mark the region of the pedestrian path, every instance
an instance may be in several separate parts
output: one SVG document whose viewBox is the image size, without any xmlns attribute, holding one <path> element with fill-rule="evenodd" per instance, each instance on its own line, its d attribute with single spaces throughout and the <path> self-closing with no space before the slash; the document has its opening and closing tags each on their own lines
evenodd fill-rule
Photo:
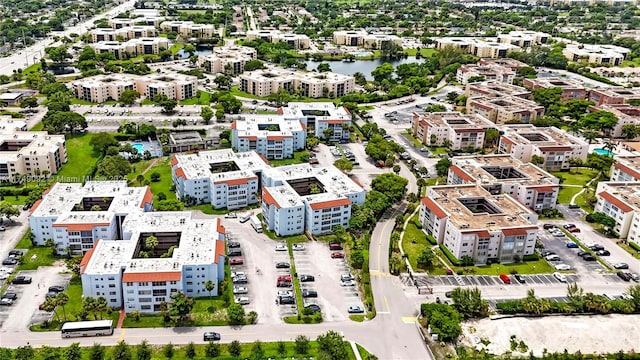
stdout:
<svg viewBox="0 0 640 360">
<path fill-rule="evenodd" d="M 119 317 L 116 328 L 121 328 L 123 323 L 126 316 L 126 313 L 124 309 L 121 309 L 120 312 Z"/>
</svg>

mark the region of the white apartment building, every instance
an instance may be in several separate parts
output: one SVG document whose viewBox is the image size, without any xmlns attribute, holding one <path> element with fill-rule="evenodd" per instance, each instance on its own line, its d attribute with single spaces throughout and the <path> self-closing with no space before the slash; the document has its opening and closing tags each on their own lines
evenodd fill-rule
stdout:
<svg viewBox="0 0 640 360">
<path fill-rule="evenodd" d="M 350 137 L 350 131 L 352 116 L 350 112 L 343 106 L 337 106 L 330 102 L 290 102 L 287 107 L 281 107 L 278 111 L 287 121 L 300 121 L 307 130 L 307 134 L 312 134 L 321 139 L 326 139 L 325 132 L 326 129 L 331 129 L 330 141 L 348 140 Z"/>
<path fill-rule="evenodd" d="M 497 124 L 503 124 L 516 122 L 528 124 L 544 115 L 544 107 L 539 105 L 533 101 L 524 98 L 513 96 L 501 98 L 490 95 L 490 97 L 479 96 L 467 98 L 466 110 L 468 114 L 478 114 L 483 116 Z"/>
<path fill-rule="evenodd" d="M 355 80 L 353 76 L 345 75 L 329 72 L 318 73 L 312 72 L 293 71 L 289 69 L 284 69 L 273 67 L 270 68 L 247 72 L 240 75 L 240 90 L 261 97 L 266 97 L 280 89 L 285 89 L 291 93 L 298 92 L 303 96 L 315 98 L 327 97 L 332 98 L 340 97 L 351 92 L 355 91 Z"/>
<path fill-rule="evenodd" d="M 615 182 L 640 182 L 640 156 L 636 155 L 629 156 L 615 156 L 615 162 L 612 166 L 610 172 L 610 181 Z"/>
<path fill-rule="evenodd" d="M 558 195 L 560 188 L 558 179 L 549 173 L 534 164 L 522 162 L 507 155 L 473 155 L 469 156 L 458 156 L 451 158 L 452 165 L 449 169 L 447 180 L 447 185 L 468 184 L 477 184 L 493 195 L 508 194 L 532 210 L 539 211 L 544 209 L 555 208 Z"/>
<path fill-rule="evenodd" d="M 166 38 L 156 37 L 152 37 L 150 38 L 135 38 L 122 43 L 117 41 L 102 41 L 90 44 L 96 53 L 112 53 L 116 59 L 126 59 L 142 55 L 157 55 L 164 50 L 169 49 L 169 42 Z"/>
<path fill-rule="evenodd" d="M 193 219 L 191 212 L 152 212 L 131 214 L 122 223 L 122 238 L 114 239 L 102 238 L 96 242 L 92 249 L 85 253 L 80 265 L 81 278 L 84 297 L 105 297 L 110 307 L 122 308 L 128 313 L 134 311 L 145 313 L 156 313 L 161 311 L 162 302 L 172 302 L 171 295 L 181 292 L 190 297 L 218 295 L 218 285 L 224 280 L 225 232 L 220 219 Z M 146 248 L 145 240 L 152 236 L 158 240 L 158 245 L 152 249 Z M 210 293 L 205 287 L 206 281 L 212 281 L 216 286 Z"/>
<path fill-rule="evenodd" d="M 470 148 L 477 149 L 482 149 L 484 146 L 485 133 L 486 129 L 495 127 L 495 124 L 480 115 L 465 115 L 457 112 L 425 113 L 420 114 L 413 112 L 411 127 L 413 135 L 423 143 L 432 146 L 443 146 L 446 140 L 450 142 L 452 150 L 461 150 Z"/>
<path fill-rule="evenodd" d="M 255 49 L 250 47 L 231 45 L 232 46 L 217 47 L 213 48 L 212 54 L 198 56 L 198 65 L 210 73 L 228 73 L 232 75 L 239 74 L 244 72 L 244 65 L 249 61 L 257 59 L 257 53 Z"/>
<path fill-rule="evenodd" d="M 195 38 L 211 39 L 217 33 L 213 25 L 209 24 L 201 24 L 195 23 L 191 21 L 176 21 L 166 21 L 161 23 L 160 26 L 161 29 L 166 32 L 174 32 L 182 37 Z"/>
<path fill-rule="evenodd" d="M 464 85 L 468 83 L 469 79 L 476 78 L 483 78 L 479 81 L 494 81 L 502 83 L 511 84 L 517 73 L 514 69 L 494 64 L 487 65 L 473 64 L 465 64 L 460 66 L 457 71 L 456 76 L 457 81 Z"/>
<path fill-rule="evenodd" d="M 620 46 L 600 44 L 566 44 L 566 46 L 563 50 L 563 53 L 569 61 L 584 62 L 599 64 L 610 64 L 614 66 L 621 65 L 624 60 L 630 54 L 631 50 Z"/>
<path fill-rule="evenodd" d="M 639 231 L 640 221 L 640 182 L 599 182 L 596 191 L 596 197 L 597 201 L 593 211 L 597 212 L 601 212 L 615 219 L 616 224 L 613 230 L 618 233 L 620 238 L 627 238 L 628 242 L 633 242 L 640 245 L 640 235 Z"/>
<path fill-rule="evenodd" d="M 259 199 L 258 195 L 261 188 L 261 172 L 269 166 L 266 160 L 254 151 L 235 153 L 230 149 L 203 151 L 196 154 L 178 154 L 174 155 L 171 163 L 173 180 L 178 198 L 184 200 L 189 197 L 199 203 L 209 203 L 216 209 L 235 209 L 242 208 L 258 203 Z"/>
<path fill-rule="evenodd" d="M 67 161 L 65 135 L 50 135 L 45 131 L 32 132 L 28 131 L 25 121 L 11 119 L 9 116 L 0 116 L 0 182 L 12 182 L 18 180 L 18 176 L 48 177 L 50 175 L 56 174 Z"/>
<path fill-rule="evenodd" d="M 363 37 L 363 47 L 367 49 L 375 49 L 379 50 L 383 48 L 389 44 L 394 44 L 398 46 L 402 46 L 402 39 L 396 35 L 384 34 L 368 34 Z"/>
<path fill-rule="evenodd" d="M 638 107 L 626 104 L 609 104 L 589 108 L 590 111 L 604 111 L 611 112 L 616 117 L 617 121 L 616 125 L 614 127 L 611 135 L 615 138 L 626 137 L 622 130 L 625 125 L 640 125 L 640 107 Z"/>
<path fill-rule="evenodd" d="M 368 35 L 367 31 L 362 29 L 360 30 L 342 30 L 333 32 L 333 42 L 337 45 L 356 46 L 360 46 L 360 47 L 364 45 L 364 37 Z"/>
<path fill-rule="evenodd" d="M 505 58 L 510 51 L 523 51 L 520 47 L 515 45 L 495 42 L 494 39 L 483 39 L 467 37 L 447 37 L 445 38 L 435 38 L 436 49 L 441 49 L 447 46 L 451 46 L 460 49 L 464 50 L 468 53 L 483 58 Z"/>
<path fill-rule="evenodd" d="M 108 24 L 114 29 L 119 29 L 128 27 L 141 26 L 152 26 L 156 28 L 160 26 L 160 24 L 165 18 L 156 14 L 154 15 L 149 14 L 134 18 L 114 18 L 108 19 Z"/>
<path fill-rule="evenodd" d="M 292 49 L 296 50 L 309 49 L 310 45 L 310 38 L 306 35 L 290 33 L 284 33 L 278 30 L 249 30 L 246 34 L 246 40 L 250 41 L 258 39 L 271 43 L 286 42 Z"/>
<path fill-rule="evenodd" d="M 467 255 L 473 258 L 476 264 L 484 264 L 491 260 L 509 263 L 534 253 L 538 230 L 536 213 L 507 194 L 493 195 L 479 185 L 449 185 L 428 187 L 426 197 L 422 198 L 419 216 L 424 231 L 446 247 L 458 260 Z"/>
<path fill-rule="evenodd" d="M 293 157 L 294 151 L 305 149 L 306 143 L 306 130 L 300 121 L 289 121 L 278 115 L 244 115 L 240 120 L 234 120 L 231 126 L 232 134 L 232 147 L 239 152 L 255 151 L 268 159 L 283 159 Z"/>
<path fill-rule="evenodd" d="M 470 83 L 467 84 L 465 90 L 465 95 L 469 98 L 497 98 L 506 99 L 514 97 L 530 100 L 533 98 L 531 91 L 525 88 L 516 85 L 500 82 L 493 80 L 495 81 L 490 81 Z"/>
<path fill-rule="evenodd" d="M 157 74 L 146 75 L 142 76 L 129 74 L 112 74 L 108 75 L 98 75 L 74 81 L 70 84 L 74 94 L 77 98 L 96 103 L 101 103 L 110 100 L 114 100 L 118 101 L 123 91 L 128 90 L 134 90 L 142 96 L 152 99 L 157 94 L 165 94 L 169 99 L 182 100 L 194 97 L 197 93 L 197 78 L 193 76 L 178 74 L 167 75 Z"/>
<path fill-rule="evenodd" d="M 96 28 L 89 31 L 89 35 L 91 36 L 92 42 L 98 42 L 107 41 L 111 42 L 118 41 L 125 41 L 138 38 L 151 38 L 157 36 L 157 31 L 155 27 L 146 25 L 143 26 L 135 25 L 136 26 L 124 27 L 116 29 L 106 28 Z"/>
<path fill-rule="evenodd" d="M 329 233 L 338 225 L 348 229 L 352 203 L 362 205 L 365 200 L 366 192 L 345 174 L 333 166 L 319 168 L 315 168 L 307 164 L 302 164 L 267 169 L 263 173 L 262 206 L 263 219 L 268 229 L 274 231 L 277 235 L 282 236 L 301 234 L 307 231 L 315 235 Z"/>
<path fill-rule="evenodd" d="M 540 166 L 548 171 L 553 171 L 568 170 L 570 166 L 570 159 L 579 159 L 586 162 L 589 149 L 589 144 L 585 141 L 566 132 L 554 127 L 538 128 L 532 125 L 507 125 L 502 128 L 504 133 L 500 138 L 498 149 L 498 153 L 511 154 L 514 158 L 524 162 L 530 162 L 534 154 L 544 158 L 544 163 Z"/>
<path fill-rule="evenodd" d="M 126 181 L 88 181 L 83 185 L 79 183 L 56 183 L 43 194 L 43 198 L 35 203 L 30 210 L 29 224 L 34 243 L 38 245 L 44 245 L 47 239 L 53 239 L 59 252 L 66 252 L 69 248 L 73 255 L 82 254 L 91 249 L 95 241 L 99 239 L 123 239 L 123 232 L 122 223 L 129 214 L 152 211 L 153 195 L 149 187 L 128 187 Z"/>
<path fill-rule="evenodd" d="M 505 43 L 514 45 L 518 46 L 522 48 L 528 48 L 534 45 L 539 45 L 546 44 L 552 39 L 551 35 L 546 33 L 526 30 L 522 31 L 518 31 L 514 30 L 506 34 L 502 34 L 498 35 L 498 41 L 501 43 Z"/>
</svg>

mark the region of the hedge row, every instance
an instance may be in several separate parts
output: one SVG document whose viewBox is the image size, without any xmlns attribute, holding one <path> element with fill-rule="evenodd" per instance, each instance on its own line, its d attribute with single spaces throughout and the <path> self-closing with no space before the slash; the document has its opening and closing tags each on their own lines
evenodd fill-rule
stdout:
<svg viewBox="0 0 640 360">
<path fill-rule="evenodd" d="M 444 244 L 440 244 L 439 246 L 442 251 L 451 263 L 455 266 L 461 266 L 461 262 L 448 250 Z"/>
</svg>

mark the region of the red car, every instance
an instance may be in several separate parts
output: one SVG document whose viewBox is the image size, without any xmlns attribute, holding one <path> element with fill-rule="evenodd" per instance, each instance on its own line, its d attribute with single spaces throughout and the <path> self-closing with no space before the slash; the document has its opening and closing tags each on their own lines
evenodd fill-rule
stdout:
<svg viewBox="0 0 640 360">
<path fill-rule="evenodd" d="M 331 253 L 331 258 L 344 258 L 344 253 L 340 252 L 335 252 Z"/>
<path fill-rule="evenodd" d="M 574 227 L 567 229 L 569 232 L 574 233 L 579 233 L 580 231 L 580 229 L 576 227 Z"/>
<path fill-rule="evenodd" d="M 291 276 L 289 275 L 280 275 L 282 276 L 278 276 L 277 281 L 280 282 L 291 282 L 292 280 Z"/>
<path fill-rule="evenodd" d="M 232 265 L 242 265 L 244 262 L 242 258 L 233 258 L 229 260 L 229 264 Z"/>
</svg>

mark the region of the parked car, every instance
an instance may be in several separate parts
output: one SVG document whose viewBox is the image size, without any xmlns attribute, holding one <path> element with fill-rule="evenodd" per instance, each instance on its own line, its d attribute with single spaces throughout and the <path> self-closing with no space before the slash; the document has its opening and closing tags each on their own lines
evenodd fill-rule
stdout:
<svg viewBox="0 0 640 360">
<path fill-rule="evenodd" d="M 626 263 L 622 263 L 622 262 L 620 263 L 614 263 L 613 266 L 616 269 L 628 269 L 629 267 L 630 266 Z"/>
<path fill-rule="evenodd" d="M 596 261 L 596 258 L 594 256 L 590 254 L 587 254 L 583 256 L 582 255 L 582 259 L 585 261 Z"/>
<path fill-rule="evenodd" d="M 303 282 L 311 282 L 315 281 L 315 277 L 312 275 L 301 275 L 300 277 L 300 281 Z"/>
<path fill-rule="evenodd" d="M 350 273 L 346 273 L 348 274 L 342 274 L 341 277 L 341 281 L 345 281 L 354 280 L 354 278 L 352 274 Z"/>
<path fill-rule="evenodd" d="M 541 255 L 541 256 L 545 257 L 550 255 L 554 255 L 557 254 L 553 251 L 548 250 L 544 250 L 540 253 Z"/>
<path fill-rule="evenodd" d="M 4 298 L 0 299 L 0 305 L 3 306 L 11 306 L 13 304 L 13 300 L 8 298 Z"/>
<path fill-rule="evenodd" d="M 46 293 L 45 298 L 53 298 L 57 297 L 58 294 L 59 293 L 50 291 Z"/>
<path fill-rule="evenodd" d="M 314 298 L 318 296 L 317 291 L 315 290 L 310 290 L 304 289 L 306 290 L 302 290 L 302 297 L 305 298 Z"/>
<path fill-rule="evenodd" d="M 227 245 L 228 248 L 240 248 L 240 243 L 238 242 L 228 242 Z"/>
<path fill-rule="evenodd" d="M 293 296 L 293 291 L 289 290 L 280 290 L 277 292 L 277 296 Z"/>
<path fill-rule="evenodd" d="M 552 255 L 547 256 L 544 258 L 548 261 L 559 261 L 562 259 L 557 255 L 554 254 Z"/>
<path fill-rule="evenodd" d="M 233 271 L 232 270 L 231 275 L 232 278 L 237 277 L 246 277 L 246 273 L 242 271 Z"/>
<path fill-rule="evenodd" d="M 563 225 L 564 230 L 565 229 L 568 229 L 576 227 L 576 225 L 574 224 L 567 224 Z"/>
<path fill-rule="evenodd" d="M 364 309 L 362 306 L 356 305 L 354 306 L 349 306 L 348 311 L 348 313 L 364 313 Z"/>
<path fill-rule="evenodd" d="M 570 270 L 571 268 L 569 265 L 562 263 L 554 266 L 555 269 L 558 270 L 563 271 Z"/>
<path fill-rule="evenodd" d="M 55 286 L 50 286 L 48 289 L 49 292 L 54 292 L 59 293 L 64 291 L 65 290 L 64 286 L 54 285 Z"/>
<path fill-rule="evenodd" d="M 511 281 L 508 275 L 504 274 L 500 274 L 499 276 L 502 281 L 506 284 L 510 284 L 511 282 Z"/>
<path fill-rule="evenodd" d="M 543 227 L 543 229 L 547 230 L 552 229 L 556 227 L 554 224 L 544 224 Z"/>
<path fill-rule="evenodd" d="M 305 306 L 305 309 L 310 309 L 313 313 L 320 312 L 321 310 L 320 306 L 316 304 L 309 304 Z"/>
<path fill-rule="evenodd" d="M 29 284 L 32 282 L 32 278 L 28 276 L 16 276 L 12 281 L 13 284 Z"/>
<path fill-rule="evenodd" d="M 554 232 L 553 235 L 555 237 L 564 237 L 565 235 L 565 234 L 559 231 L 558 232 Z"/>
<path fill-rule="evenodd" d="M 10 257 L 8 258 L 7 258 L 2 261 L 2 265 L 16 265 L 18 262 L 19 261 L 15 258 Z"/>
<path fill-rule="evenodd" d="M 601 245 L 599 244 L 593 244 L 587 247 L 593 251 L 598 251 L 606 249 Z"/>
<path fill-rule="evenodd" d="M 344 253 L 340 252 L 335 252 L 331 253 L 331 258 L 344 258 Z"/>
<path fill-rule="evenodd" d="M 579 245 L 576 243 L 572 241 L 567 241 L 566 243 L 566 247 L 569 248 L 579 248 Z"/>
<path fill-rule="evenodd" d="M 295 304 L 295 298 L 292 296 L 280 296 L 278 299 L 279 303 L 282 304 Z"/>
<path fill-rule="evenodd" d="M 628 272 L 619 271 L 618 273 L 617 271 L 617 276 L 621 278 L 622 280 L 626 281 L 630 281 L 632 279 L 631 274 L 627 273 Z"/>
<path fill-rule="evenodd" d="M 248 293 L 248 289 L 245 287 L 238 286 L 234 286 L 233 289 L 233 294 L 246 294 Z"/>
<path fill-rule="evenodd" d="M 278 276 L 277 281 L 284 281 L 291 282 L 292 280 L 291 276 L 289 275 L 280 275 L 282 276 Z"/>
<path fill-rule="evenodd" d="M 234 219 L 238 217 L 237 215 L 238 214 L 234 212 L 230 212 L 226 214 L 225 215 L 224 217 L 228 219 Z"/>
<path fill-rule="evenodd" d="M 640 276 L 636 273 L 630 273 L 632 280 L 636 282 L 640 282 Z"/>
<path fill-rule="evenodd" d="M 242 251 L 241 250 L 237 248 L 233 248 L 233 249 L 228 250 L 228 255 L 229 257 L 240 256 L 242 255 Z"/>
<path fill-rule="evenodd" d="M 582 231 L 579 228 L 575 227 L 567 229 L 569 232 L 574 233 L 579 233 Z"/>
<path fill-rule="evenodd" d="M 219 333 L 215 332 L 205 332 L 203 335 L 203 340 L 206 341 L 216 341 L 221 340 L 221 336 Z"/>
<path fill-rule="evenodd" d="M 5 292 L 2 296 L 1 298 L 3 299 L 7 299 L 16 300 L 17 298 L 17 294 L 14 292 Z"/>
<path fill-rule="evenodd" d="M 232 265 L 242 265 L 244 263 L 243 258 L 233 258 L 229 260 L 229 264 Z"/>
<path fill-rule="evenodd" d="M 604 249 L 602 250 L 600 250 L 596 252 L 596 255 L 601 256 L 610 256 L 610 252 L 608 250 Z"/>
<path fill-rule="evenodd" d="M 522 275 L 518 274 L 514 274 L 514 278 L 520 283 L 525 283 L 526 281 L 525 277 Z"/>
<path fill-rule="evenodd" d="M 585 255 L 590 254 L 588 251 L 580 251 L 576 254 L 581 257 Z"/>
<path fill-rule="evenodd" d="M 14 249 L 9 252 L 9 256 L 17 257 L 22 256 L 24 255 L 22 251 Z"/>
<path fill-rule="evenodd" d="M 580 206 L 576 204 L 572 204 L 568 205 L 568 208 L 572 210 L 579 209 L 580 209 Z"/>
<path fill-rule="evenodd" d="M 248 280 L 246 276 L 237 276 L 233 278 L 232 279 L 232 283 L 237 284 L 247 284 L 248 282 Z"/>
<path fill-rule="evenodd" d="M 305 245 L 296 243 L 292 245 L 292 250 L 295 251 L 300 251 L 305 250 Z"/>
<path fill-rule="evenodd" d="M 235 302 L 241 305 L 247 305 L 251 302 L 250 301 L 249 297 L 243 296 L 241 297 L 235 297 Z"/>
<path fill-rule="evenodd" d="M 346 287 L 355 286 L 356 284 L 354 280 L 350 280 L 346 281 L 342 281 L 340 284 L 341 286 Z"/>
<path fill-rule="evenodd" d="M 278 269 L 285 268 L 290 268 L 290 264 L 287 262 L 280 262 L 276 263 L 275 267 Z"/>
<path fill-rule="evenodd" d="M 275 248 L 275 251 L 287 251 L 287 247 L 286 244 L 277 244 Z"/>
<path fill-rule="evenodd" d="M 563 274 L 558 272 L 554 272 L 553 275 L 558 281 L 563 282 L 567 282 L 567 278 L 566 275 Z"/>
<path fill-rule="evenodd" d="M 291 281 L 278 281 L 276 286 L 279 287 L 292 287 L 293 285 Z"/>
<path fill-rule="evenodd" d="M 329 249 L 332 250 L 343 250 L 341 243 L 335 242 L 331 242 L 333 243 L 329 243 Z"/>
</svg>

